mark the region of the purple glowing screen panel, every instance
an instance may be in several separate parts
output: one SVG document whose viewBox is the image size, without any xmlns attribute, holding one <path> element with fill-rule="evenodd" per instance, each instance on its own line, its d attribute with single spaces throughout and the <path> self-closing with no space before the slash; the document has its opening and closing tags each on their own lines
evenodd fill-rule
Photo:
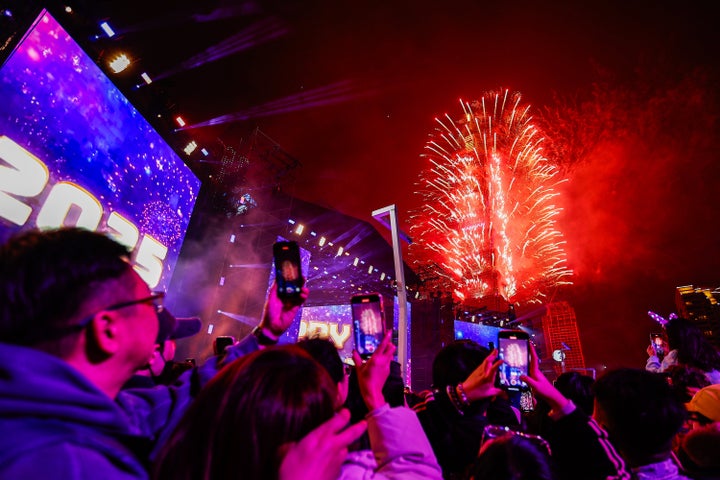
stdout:
<svg viewBox="0 0 720 480">
<path fill-rule="evenodd" d="M 303 307 L 299 315 L 288 330 L 281 338 L 280 343 L 294 343 L 298 340 L 309 337 L 318 336 L 330 339 L 336 346 L 344 363 L 352 363 L 352 352 L 356 346 L 352 333 L 353 323 L 351 306 L 348 299 L 348 304 L 330 305 Z M 397 297 L 394 297 L 393 321 L 394 335 L 393 341 L 397 346 L 398 324 L 398 309 Z M 407 355 L 410 359 L 410 335 L 408 330 Z M 408 302 L 408 318 L 410 315 L 410 306 Z"/>
<path fill-rule="evenodd" d="M 352 334 L 352 317 L 350 304 L 344 305 L 332 305 L 308 307 L 303 307 L 302 309 L 297 338 L 299 339 L 316 336 L 330 339 L 338 349 L 340 356 L 345 363 L 352 363 L 352 352 L 355 345 Z"/>
<path fill-rule="evenodd" d="M 352 338 L 352 323 L 350 305 L 338 305 L 307 307 L 302 307 L 290 326 L 280 338 L 280 344 L 292 344 L 303 338 L 318 336 L 331 339 L 338 348 L 343 359 L 351 359 L 354 346 Z M 301 272 L 309 288 L 312 289 L 311 252 L 304 248 L 300 247 Z M 272 287 L 275 280 L 275 270 L 274 265 L 270 268 L 268 284 L 268 289 Z M 278 236 L 275 241 L 289 241 L 286 237 Z"/>
<path fill-rule="evenodd" d="M 19 230 L 74 225 L 105 232 L 132 249 L 135 269 L 153 289 L 166 289 L 178 257 L 201 183 L 181 159 L 52 16 L 44 11 L 0 70 L 0 231 L 0 242 Z"/>
<path fill-rule="evenodd" d="M 462 321 L 455 321 L 454 324 L 455 334 L 455 338 L 459 340 L 462 339 L 473 340 L 482 346 L 487 347 L 492 343 L 493 348 L 497 346 L 498 333 L 501 329 L 498 327 Z"/>
</svg>

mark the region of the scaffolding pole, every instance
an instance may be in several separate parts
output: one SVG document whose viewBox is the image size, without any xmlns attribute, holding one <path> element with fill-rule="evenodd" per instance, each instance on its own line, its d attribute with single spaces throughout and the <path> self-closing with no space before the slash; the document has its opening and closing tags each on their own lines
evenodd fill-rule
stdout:
<svg viewBox="0 0 720 480">
<path fill-rule="evenodd" d="M 404 273 L 404 267 L 400 242 L 401 239 L 411 244 L 410 238 L 399 230 L 396 208 L 394 204 L 372 211 L 372 216 L 391 231 L 398 301 L 398 361 L 401 366 L 401 374 L 406 386 L 411 381 L 407 376 L 407 363 L 408 319 L 407 296 Z M 390 223 L 388 224 L 384 217 L 390 217 Z"/>
</svg>

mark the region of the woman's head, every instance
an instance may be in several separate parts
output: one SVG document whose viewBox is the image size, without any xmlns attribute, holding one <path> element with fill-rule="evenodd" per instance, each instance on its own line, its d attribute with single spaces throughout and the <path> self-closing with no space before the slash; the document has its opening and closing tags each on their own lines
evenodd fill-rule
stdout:
<svg viewBox="0 0 720 480">
<path fill-rule="evenodd" d="M 709 342 L 701 330 L 696 324 L 689 320 L 684 318 L 675 318 L 668 321 L 665 327 L 668 339 L 669 348 L 678 351 L 678 361 L 683 364 L 690 365 L 699 368 L 704 371 L 709 371 L 715 369 L 720 369 L 720 355 Z"/>
<path fill-rule="evenodd" d="M 454 386 L 466 379 L 485 359 L 489 355 L 490 351 L 476 342 L 471 340 L 455 340 L 440 350 L 434 359 L 432 367 L 433 387 L 439 389 L 443 388 L 450 385 Z"/>
<path fill-rule="evenodd" d="M 303 350 L 293 345 L 269 348 L 246 356 L 227 365 L 202 390 L 181 421 L 159 458 L 155 478 L 190 479 L 209 479 L 238 478 L 239 473 L 245 479 L 276 479 L 284 445 L 298 440 L 319 425 L 333 416 L 336 388 L 325 369 L 316 362 Z"/>
<path fill-rule="evenodd" d="M 516 435 L 504 435 L 484 443 L 476 460 L 471 468 L 469 477 L 473 480 L 552 480 L 554 476 L 551 466 L 550 454 L 542 446 L 535 443 L 531 439 Z"/>
<path fill-rule="evenodd" d="M 554 382 L 555 387 L 567 398 L 573 401 L 574 404 L 589 416 L 593 414 L 594 396 L 592 390 L 592 386 L 594 382 L 593 378 L 587 375 L 580 374 L 579 372 L 563 372 Z"/>
</svg>

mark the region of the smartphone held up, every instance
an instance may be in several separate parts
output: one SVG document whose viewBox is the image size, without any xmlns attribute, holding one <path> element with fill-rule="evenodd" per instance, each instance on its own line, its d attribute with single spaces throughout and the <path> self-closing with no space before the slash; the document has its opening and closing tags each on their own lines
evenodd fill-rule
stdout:
<svg viewBox="0 0 720 480">
<path fill-rule="evenodd" d="M 498 347 L 498 356 L 503 362 L 498 371 L 496 382 L 496 386 L 505 390 L 512 391 L 523 391 L 528 389 L 528 385 L 519 378 L 523 375 L 528 375 L 529 361 L 529 334 L 521 330 L 500 330 L 498 334 L 497 349 Z"/>
<path fill-rule="evenodd" d="M 367 357 L 374 353 L 383 339 L 385 334 L 385 319 L 381 294 L 375 293 L 371 294 L 356 295 L 351 298 L 351 307 L 355 345 L 357 351 L 361 357 Z"/>
<path fill-rule="evenodd" d="M 216 355 L 222 355 L 225 353 L 225 349 L 230 346 L 234 345 L 237 342 L 233 336 L 217 336 L 213 341 L 213 353 Z"/>
<path fill-rule="evenodd" d="M 665 357 L 665 342 L 664 337 L 662 333 L 650 333 L 650 339 L 653 350 L 656 356 L 661 360 Z"/>
<path fill-rule="evenodd" d="M 299 298 L 304 282 L 301 269 L 300 251 L 297 243 L 292 241 L 276 242 L 273 246 L 273 255 L 278 298 L 287 299 L 295 299 Z"/>
</svg>

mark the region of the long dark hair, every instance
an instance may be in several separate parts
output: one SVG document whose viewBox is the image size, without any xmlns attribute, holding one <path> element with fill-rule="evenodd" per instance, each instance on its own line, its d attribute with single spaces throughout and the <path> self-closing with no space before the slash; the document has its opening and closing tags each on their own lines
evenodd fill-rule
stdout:
<svg viewBox="0 0 720 480">
<path fill-rule="evenodd" d="M 720 354 L 704 335 L 700 328 L 690 320 L 683 318 L 676 318 L 668 321 L 665 327 L 667 332 L 668 342 L 670 348 L 678 351 L 678 362 L 685 365 L 696 367 L 706 372 L 713 370 L 720 370 Z"/>
<path fill-rule="evenodd" d="M 215 378 L 204 387 L 183 418 L 158 458 L 154 478 L 159 479 L 215 480 L 240 478 L 253 480 L 276 479 L 285 444 L 297 441 L 313 429 L 333 416 L 336 388 L 326 371 L 298 346 L 280 346 L 265 349 L 236 360 L 221 370 Z"/>
<path fill-rule="evenodd" d="M 551 465 L 551 461 L 547 452 L 529 440 L 519 436 L 508 436 L 494 439 L 483 449 L 469 470 L 468 478 L 472 480 L 552 480 L 556 478 Z"/>
</svg>

